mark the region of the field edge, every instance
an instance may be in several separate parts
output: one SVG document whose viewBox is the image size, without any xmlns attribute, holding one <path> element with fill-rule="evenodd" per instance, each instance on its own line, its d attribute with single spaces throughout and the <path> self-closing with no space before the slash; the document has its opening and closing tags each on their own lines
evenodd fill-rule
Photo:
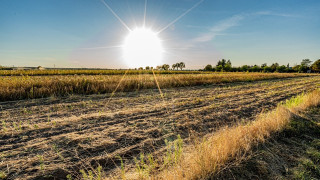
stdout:
<svg viewBox="0 0 320 180">
<path fill-rule="evenodd" d="M 250 151 L 256 145 L 265 141 L 276 132 L 281 132 L 290 124 L 291 120 L 294 115 L 304 111 L 309 108 L 320 104 L 320 90 L 316 90 L 308 94 L 303 94 L 298 96 L 278 105 L 276 109 L 270 112 L 261 115 L 254 121 L 246 124 L 242 124 L 232 127 L 225 128 L 217 132 L 202 142 L 193 146 L 183 153 L 181 160 L 174 166 L 159 172 L 147 178 L 156 179 L 206 179 L 214 176 L 221 171 L 226 164 L 231 161 L 240 161 L 245 159 L 246 153 Z"/>
</svg>

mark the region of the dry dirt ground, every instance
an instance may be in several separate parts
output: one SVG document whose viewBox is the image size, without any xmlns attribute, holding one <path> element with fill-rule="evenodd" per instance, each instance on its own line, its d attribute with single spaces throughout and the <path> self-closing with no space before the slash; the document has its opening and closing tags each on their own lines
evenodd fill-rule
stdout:
<svg viewBox="0 0 320 180">
<path fill-rule="evenodd" d="M 127 168 L 133 165 L 133 157 L 137 157 L 142 152 L 160 154 L 164 150 L 165 140 L 173 141 L 179 133 L 186 143 L 191 142 L 195 138 L 203 136 L 222 126 L 235 124 L 240 121 L 249 121 L 254 119 L 257 114 L 275 107 L 278 103 L 298 94 L 316 89 L 320 84 L 320 76 L 292 78 L 251 82 L 189 87 L 182 88 L 162 89 L 163 99 L 157 89 L 126 93 L 116 93 L 114 97 L 110 98 L 110 94 L 104 95 L 76 96 L 70 96 L 66 98 L 58 98 L 54 97 L 43 99 L 4 102 L 0 102 L 0 115 L 1 119 L 0 134 L 0 172 L 5 173 L 9 179 L 64 179 L 69 173 L 74 177 L 79 177 L 79 170 L 93 168 L 101 165 L 105 174 L 110 174 L 121 165 L 118 156 L 123 158 Z"/>
</svg>

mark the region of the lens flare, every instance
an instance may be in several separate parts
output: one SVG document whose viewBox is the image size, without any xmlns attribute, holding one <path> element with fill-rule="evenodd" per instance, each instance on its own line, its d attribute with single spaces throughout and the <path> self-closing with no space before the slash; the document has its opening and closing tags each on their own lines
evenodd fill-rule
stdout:
<svg viewBox="0 0 320 180">
<path fill-rule="evenodd" d="M 159 39 L 158 34 L 149 29 L 143 28 L 137 28 L 129 33 L 125 40 L 123 47 L 123 53 L 124 59 L 129 67 L 129 68 L 133 68 L 144 67 L 149 66 L 154 67 L 161 64 L 163 52 L 164 52 L 160 38 Z"/>
</svg>

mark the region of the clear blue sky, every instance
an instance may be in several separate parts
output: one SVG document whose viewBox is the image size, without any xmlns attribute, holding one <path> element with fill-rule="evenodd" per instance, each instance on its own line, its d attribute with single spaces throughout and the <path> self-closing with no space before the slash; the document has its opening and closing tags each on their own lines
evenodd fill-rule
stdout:
<svg viewBox="0 0 320 180">
<path fill-rule="evenodd" d="M 216 64 L 217 60 L 223 58 L 231 60 L 234 66 L 249 64 L 257 64 L 278 62 L 285 65 L 289 63 L 293 65 L 299 63 L 303 58 L 308 58 L 314 61 L 320 58 L 320 0 L 205 0 L 175 23 L 163 31 L 159 35 L 163 41 L 163 45 L 166 51 L 163 62 L 170 64 L 180 61 L 184 61 L 188 68 L 201 68 L 208 64 Z M 41 65 L 47 67 L 77 67 L 127 68 L 122 58 L 122 51 L 120 47 L 128 31 L 103 4 L 100 0 L 1 0 L 0 13 L 0 65 L 31 66 Z M 146 25 L 155 31 L 160 30 L 196 4 L 200 0 L 148 0 L 147 9 Z M 105 0 L 121 19 L 131 28 L 142 26 L 144 11 L 144 0 Z"/>
</svg>

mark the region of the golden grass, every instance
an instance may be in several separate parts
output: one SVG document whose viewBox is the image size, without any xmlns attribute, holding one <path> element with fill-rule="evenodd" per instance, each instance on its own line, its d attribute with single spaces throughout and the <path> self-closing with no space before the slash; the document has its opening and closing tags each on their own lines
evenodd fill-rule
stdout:
<svg viewBox="0 0 320 180">
<path fill-rule="evenodd" d="M 164 170 L 149 178 L 154 179 L 164 179 L 168 180 L 179 179 L 206 179 L 211 177 L 220 171 L 223 166 L 231 160 L 241 160 L 252 147 L 258 143 L 264 142 L 271 134 L 283 130 L 289 123 L 293 113 L 298 113 L 310 107 L 315 106 L 320 104 L 320 91 L 317 90 L 309 94 L 299 96 L 288 101 L 284 104 L 279 105 L 275 110 L 265 114 L 261 114 L 256 120 L 247 124 L 241 124 L 237 126 L 225 128 L 217 132 L 202 142 L 191 147 L 188 151 L 183 154 L 183 157 L 177 165 Z"/>
<path fill-rule="evenodd" d="M 144 74 L 142 75 L 126 75 L 120 85 L 119 82 L 123 77 L 123 75 L 90 75 L 46 76 L 6 76 L 0 78 L 0 101 L 24 99 L 29 98 L 38 98 L 52 96 L 64 96 L 72 94 L 99 94 L 115 92 L 114 91 L 119 84 L 117 91 L 134 91 L 144 89 L 157 88 L 153 75 L 149 74 Z M 211 84 L 246 81 L 253 81 L 270 79 L 309 76 L 310 75 L 302 74 L 274 73 L 213 73 L 209 74 L 156 74 L 160 88 L 167 88 Z"/>
</svg>

